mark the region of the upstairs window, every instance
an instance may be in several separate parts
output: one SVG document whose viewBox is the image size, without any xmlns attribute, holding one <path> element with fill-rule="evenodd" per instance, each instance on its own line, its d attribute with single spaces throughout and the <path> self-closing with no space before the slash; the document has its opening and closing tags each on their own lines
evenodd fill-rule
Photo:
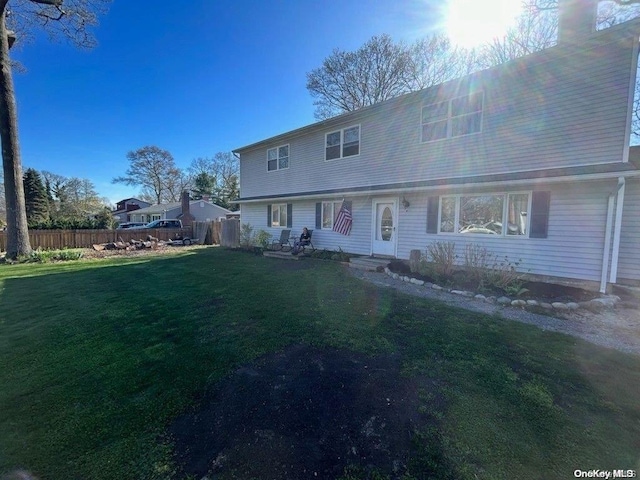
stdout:
<svg viewBox="0 0 640 480">
<path fill-rule="evenodd" d="M 289 168 L 289 145 L 283 145 L 278 147 L 272 148 L 267 150 L 267 171 L 274 171 Z"/>
<path fill-rule="evenodd" d="M 451 100 L 427 105 L 422 107 L 422 142 L 429 142 L 449 138 L 467 135 L 481 132 L 482 128 L 483 98 L 483 92 L 476 92 L 469 95 L 455 98 Z"/>
<path fill-rule="evenodd" d="M 329 160 L 338 159 L 351 156 L 359 155 L 360 139 L 360 125 L 350 127 L 326 134 L 325 151 L 325 160 Z"/>
</svg>

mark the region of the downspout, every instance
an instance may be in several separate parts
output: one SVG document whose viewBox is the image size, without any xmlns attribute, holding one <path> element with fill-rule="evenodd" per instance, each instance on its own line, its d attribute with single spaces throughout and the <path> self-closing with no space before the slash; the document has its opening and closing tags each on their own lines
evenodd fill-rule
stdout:
<svg viewBox="0 0 640 480">
<path fill-rule="evenodd" d="M 608 264 L 609 264 L 609 258 L 611 239 L 611 229 L 613 220 L 614 200 L 614 193 L 610 193 L 608 197 L 608 204 L 606 221 L 605 232 L 605 238 L 601 272 L 600 293 L 606 293 Z"/>
<path fill-rule="evenodd" d="M 611 262 L 610 283 L 617 283 L 617 273 L 619 258 L 619 253 L 621 237 L 622 217 L 624 204 L 625 188 L 625 177 L 619 177 L 618 184 L 616 206 L 616 214 L 614 230 L 613 249 Z"/>
<path fill-rule="evenodd" d="M 619 177 L 617 191 L 611 192 L 608 197 L 608 204 L 605 231 L 605 239 L 603 252 L 600 287 L 600 293 L 606 293 L 607 281 L 607 276 L 609 264 L 609 258 L 611 251 L 611 233 L 614 222 L 614 200 L 617 192 L 618 202 L 616 211 L 616 215 L 613 252 L 611 258 L 611 270 L 610 281 L 614 283 L 617 276 L 617 266 L 619 251 L 621 225 L 622 209 L 625 181 L 624 177 Z"/>
</svg>

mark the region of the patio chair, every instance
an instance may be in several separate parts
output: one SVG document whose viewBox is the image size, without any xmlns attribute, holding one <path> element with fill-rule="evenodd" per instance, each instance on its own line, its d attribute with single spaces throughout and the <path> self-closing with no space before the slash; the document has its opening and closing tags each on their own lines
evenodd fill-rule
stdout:
<svg viewBox="0 0 640 480">
<path fill-rule="evenodd" d="M 270 250 L 276 250 L 289 251 L 294 247 L 291 243 L 290 238 L 291 230 L 282 230 L 280 236 L 279 240 L 275 240 L 271 243 Z"/>
<path fill-rule="evenodd" d="M 312 238 L 313 230 L 309 229 L 308 230 L 309 236 L 309 240 L 306 242 L 301 243 L 300 248 L 303 253 L 306 253 L 306 249 L 309 248 L 313 253 L 316 249 L 312 242 Z"/>
</svg>

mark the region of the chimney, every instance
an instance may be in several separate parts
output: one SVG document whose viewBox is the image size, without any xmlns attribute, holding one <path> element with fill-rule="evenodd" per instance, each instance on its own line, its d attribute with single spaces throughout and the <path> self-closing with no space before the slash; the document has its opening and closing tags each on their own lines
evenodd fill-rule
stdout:
<svg viewBox="0 0 640 480">
<path fill-rule="evenodd" d="M 186 191 L 182 191 L 181 214 L 180 218 L 184 227 L 189 227 L 192 225 L 195 218 L 190 212 L 190 199 L 189 192 L 185 190 Z"/>
<path fill-rule="evenodd" d="M 558 16 L 558 45 L 575 45 L 580 43 L 588 36 L 595 31 L 596 24 L 598 0 L 558 0 L 558 5 L 559 9 Z"/>
</svg>

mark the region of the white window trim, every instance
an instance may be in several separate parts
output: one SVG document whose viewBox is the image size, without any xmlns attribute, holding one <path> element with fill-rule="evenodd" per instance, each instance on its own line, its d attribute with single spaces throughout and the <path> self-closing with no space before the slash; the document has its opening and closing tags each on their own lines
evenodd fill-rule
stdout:
<svg viewBox="0 0 640 480">
<path fill-rule="evenodd" d="M 337 215 L 340 209 L 342 204 L 342 200 L 325 200 L 321 202 L 321 230 L 333 230 L 334 223 Z M 332 210 L 331 225 L 327 227 L 323 226 L 324 221 L 325 203 L 330 203 L 332 206 Z M 336 203 L 338 206 L 336 211 Z"/>
<path fill-rule="evenodd" d="M 424 109 L 442 102 L 435 102 L 422 105 L 420 112 L 420 143 L 426 144 L 427 143 L 432 143 L 451 139 L 455 138 L 466 137 L 483 133 L 484 122 L 485 100 L 484 90 L 470 92 L 466 95 L 457 96 L 445 101 L 448 103 L 446 136 L 444 137 L 431 140 L 423 140 L 423 127 L 425 124 L 423 121 L 423 113 Z M 452 116 L 452 105 L 453 101 L 461 98 L 470 96 L 481 92 L 482 96 L 482 108 L 480 111 L 481 118 L 480 119 L 480 128 L 478 131 L 460 135 L 453 136 L 451 125 L 452 119 L 461 117 L 465 115 Z M 426 122 L 429 123 L 435 123 L 436 121 L 432 122 Z"/>
<path fill-rule="evenodd" d="M 291 155 L 291 151 L 290 144 L 282 144 L 284 145 L 279 145 L 275 147 L 268 148 L 266 152 L 266 169 L 268 173 L 275 172 L 282 170 L 288 169 L 290 164 Z M 289 152 L 287 167 L 280 168 L 280 161 L 279 152 L 280 148 L 285 147 L 285 145 L 288 149 L 288 154 Z M 272 170 L 269 170 L 269 151 L 276 150 L 276 169 Z"/>
<path fill-rule="evenodd" d="M 270 227 L 275 228 L 287 228 L 287 223 L 285 220 L 284 225 L 281 225 L 280 207 L 284 207 L 285 215 L 286 217 L 287 211 L 287 203 L 278 203 L 274 204 L 271 204 L 271 212 Z M 273 221 L 274 211 L 278 210 L 278 221 L 279 225 L 275 225 Z"/>
<path fill-rule="evenodd" d="M 526 191 L 490 192 L 480 192 L 446 195 L 440 195 L 438 205 L 438 235 L 451 235 L 468 237 L 494 239 L 513 238 L 524 239 L 528 239 L 530 234 L 532 198 L 532 190 Z M 503 233 L 495 235 L 490 235 L 478 233 L 463 233 L 459 232 L 460 218 L 460 200 L 462 197 L 475 196 L 498 196 L 502 195 L 504 198 L 503 204 L 502 225 L 509 224 L 506 220 L 508 212 L 508 206 L 509 196 L 523 194 L 528 195 L 527 206 L 526 235 L 507 235 L 507 229 L 503 228 Z M 454 232 L 441 232 L 442 216 L 442 198 L 455 198 L 454 228 Z"/>
<path fill-rule="evenodd" d="M 324 161 L 329 162 L 339 160 L 346 158 L 351 158 L 360 156 L 362 149 L 362 131 L 361 124 L 354 124 L 341 129 L 337 129 L 326 133 L 324 139 Z M 346 156 L 347 157 L 343 156 L 344 140 L 344 131 L 358 126 L 358 154 Z M 327 159 L 327 137 L 331 134 L 335 133 L 340 131 L 340 156 L 335 158 Z"/>
</svg>

